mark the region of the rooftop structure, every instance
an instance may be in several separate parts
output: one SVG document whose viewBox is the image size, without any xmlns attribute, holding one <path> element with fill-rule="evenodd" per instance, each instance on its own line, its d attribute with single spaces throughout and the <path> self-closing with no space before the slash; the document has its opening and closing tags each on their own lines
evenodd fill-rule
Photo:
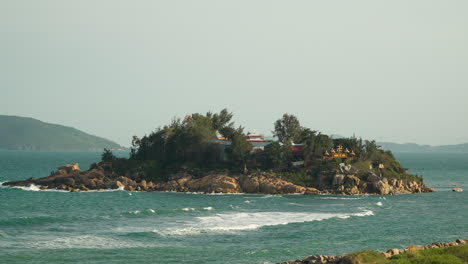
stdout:
<svg viewBox="0 0 468 264">
<path fill-rule="evenodd" d="M 336 148 L 336 152 L 334 148 L 331 148 L 330 151 L 325 151 L 323 157 L 324 160 L 332 160 L 337 159 L 348 160 L 352 160 L 354 159 L 356 154 L 351 150 L 345 149 L 344 150 L 342 145 L 338 145 Z"/>
<path fill-rule="evenodd" d="M 264 147 L 269 144 L 270 144 L 270 142 L 265 140 L 261 134 L 259 134 L 255 129 L 253 130 L 247 134 L 246 139 L 247 141 L 251 143 L 253 147 L 252 150 L 253 151 L 260 150 L 264 150 Z"/>
</svg>

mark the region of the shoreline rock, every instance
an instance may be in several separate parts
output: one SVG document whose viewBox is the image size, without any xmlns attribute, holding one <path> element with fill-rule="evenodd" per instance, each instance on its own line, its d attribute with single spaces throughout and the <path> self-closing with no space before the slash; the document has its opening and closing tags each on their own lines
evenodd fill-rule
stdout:
<svg viewBox="0 0 468 264">
<path fill-rule="evenodd" d="M 413 181 L 406 182 L 402 180 L 380 177 L 372 173 L 360 175 L 356 173 L 345 173 L 334 171 L 318 175 L 319 182 L 316 184 L 317 188 L 299 186 L 288 181 L 273 173 L 265 172 L 255 172 L 247 175 L 243 174 L 209 173 L 202 177 L 197 178 L 187 172 L 182 172 L 171 175 L 167 181 L 150 181 L 143 171 L 136 169 L 123 175 L 116 172 L 112 167 L 112 163 L 101 162 L 93 164 L 89 170 L 81 172 L 78 163 L 63 165 L 46 177 L 38 179 L 32 178 L 21 181 L 13 181 L 2 183 L 7 186 L 23 186 L 38 185 L 42 189 L 52 189 L 67 190 L 71 192 L 80 191 L 115 189 L 123 189 L 129 191 L 162 191 L 185 192 L 218 193 L 247 193 L 270 194 L 304 194 L 308 195 L 325 194 L 335 194 L 352 195 L 375 194 L 380 195 L 414 193 L 433 192 L 433 189 Z"/>
<path fill-rule="evenodd" d="M 346 256 L 348 255 L 340 256 L 316 255 L 311 255 L 303 258 L 291 261 L 280 262 L 276 264 L 346 264 L 355 263 Z M 438 243 L 432 243 L 431 245 L 421 246 L 411 245 L 403 249 L 390 249 L 385 252 L 380 252 L 384 257 L 388 259 L 395 255 L 401 254 L 403 253 L 416 251 L 437 248 L 444 248 L 466 244 L 468 243 L 468 239 L 458 239 L 454 242 Z"/>
</svg>

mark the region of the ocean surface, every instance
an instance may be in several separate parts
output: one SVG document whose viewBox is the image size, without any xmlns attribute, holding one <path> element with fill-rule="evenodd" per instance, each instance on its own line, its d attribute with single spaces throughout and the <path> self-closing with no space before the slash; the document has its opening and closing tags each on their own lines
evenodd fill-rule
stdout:
<svg viewBox="0 0 468 264">
<path fill-rule="evenodd" d="M 36 187 L 20 188 L 0 188 L 0 263 L 272 263 L 300 258 L 313 254 L 340 254 L 363 249 L 386 250 L 390 248 L 402 248 L 412 244 L 424 245 L 434 242 L 445 242 L 468 237 L 468 154 L 426 153 L 395 153 L 396 158 L 413 173 L 424 176 L 426 183 L 437 189 L 436 193 L 387 196 L 348 196 L 326 195 L 311 196 L 293 195 L 255 195 L 251 194 L 213 195 L 178 193 L 151 193 L 119 191 L 70 193 L 58 191 L 38 191 Z M 0 151 L 0 182 L 46 176 L 57 167 L 65 163 L 79 162 L 81 169 L 87 169 L 91 163 L 100 159 L 100 152 L 50 152 Z M 457 193 L 450 191 L 455 187 L 465 188 L 465 192 Z"/>
</svg>

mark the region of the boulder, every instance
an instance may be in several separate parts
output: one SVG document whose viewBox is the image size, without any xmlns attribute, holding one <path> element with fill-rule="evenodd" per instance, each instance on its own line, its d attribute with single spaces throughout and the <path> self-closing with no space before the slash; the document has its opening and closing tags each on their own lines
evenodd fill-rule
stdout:
<svg viewBox="0 0 468 264">
<path fill-rule="evenodd" d="M 345 166 L 344 169 L 346 172 L 352 172 L 350 171 L 354 168 L 349 164 Z"/>
<path fill-rule="evenodd" d="M 317 195 L 321 193 L 318 189 L 314 188 L 308 187 L 304 193 L 306 195 Z"/>
<path fill-rule="evenodd" d="M 302 263 L 314 263 L 319 264 L 328 263 L 328 259 L 325 256 L 321 255 L 311 255 L 313 256 L 309 256 L 302 259 Z"/>
<path fill-rule="evenodd" d="M 333 180 L 332 185 L 336 186 L 343 185 L 344 183 L 345 175 L 341 174 L 336 174 L 333 178 Z"/>
<path fill-rule="evenodd" d="M 126 186 L 125 185 L 124 190 L 129 191 L 135 191 L 135 188 L 132 186 Z"/>
<path fill-rule="evenodd" d="M 421 247 L 419 247 L 415 245 L 412 245 L 408 246 L 405 250 L 405 251 L 409 251 L 409 252 L 413 251 L 417 251 L 423 248 Z"/>
<path fill-rule="evenodd" d="M 249 175 L 248 176 L 244 176 L 240 178 L 240 185 L 243 192 L 248 193 L 258 193 L 259 191 L 259 182 L 258 177 L 253 177 Z"/>
<path fill-rule="evenodd" d="M 391 256 L 393 255 L 387 252 L 384 252 L 382 253 L 386 259 L 387 258 L 393 257 Z"/>
<path fill-rule="evenodd" d="M 378 177 L 374 172 L 370 172 L 372 173 L 369 173 L 367 177 L 367 181 L 368 181 L 372 183 L 378 182 L 380 179 L 379 175 Z"/>
<path fill-rule="evenodd" d="M 176 182 L 180 187 L 182 187 L 186 185 L 186 183 L 192 179 L 192 176 L 190 175 L 184 175 L 186 176 L 177 179 Z"/>
<path fill-rule="evenodd" d="M 73 164 L 69 164 L 63 165 L 59 167 L 58 166 L 58 171 L 66 171 L 64 172 L 69 173 L 73 171 L 80 171 L 79 164 L 77 163 L 71 163 Z"/>
<path fill-rule="evenodd" d="M 218 175 L 210 175 L 203 177 L 199 179 L 191 180 L 186 183 L 186 187 L 191 191 L 195 192 L 199 192 L 212 193 L 212 192 L 219 193 L 237 193 L 241 192 L 240 187 L 235 178 L 230 177 L 225 175 Z"/>
<path fill-rule="evenodd" d="M 352 187 L 348 189 L 348 194 L 351 195 L 357 195 L 361 194 L 361 192 L 358 187 L 359 186 L 352 186 Z"/>
<path fill-rule="evenodd" d="M 391 256 L 395 255 L 400 254 L 400 250 L 398 249 L 397 249 L 393 248 L 395 249 L 390 249 L 386 252 L 390 254 L 390 256 Z"/>
<path fill-rule="evenodd" d="M 391 191 L 390 186 L 386 183 L 381 180 L 377 182 L 375 182 L 373 183 L 373 187 L 374 189 L 378 194 L 385 195 L 389 194 Z"/>
<path fill-rule="evenodd" d="M 138 185 L 140 185 L 142 189 L 146 189 L 148 187 L 147 184 L 146 180 L 141 180 L 140 184 Z"/>
<path fill-rule="evenodd" d="M 302 259 L 299 263 L 316 264 L 322 264 L 333 263 L 339 260 L 339 257 L 334 256 L 320 255 L 311 255 L 313 256 L 309 256 Z"/>
<path fill-rule="evenodd" d="M 277 194 L 279 193 L 275 186 L 272 182 L 264 181 L 264 180 L 259 182 L 259 191 L 260 193 L 269 194 Z"/>
<path fill-rule="evenodd" d="M 117 185 L 117 188 L 123 188 L 126 186 L 124 184 L 119 181 L 116 181 L 115 184 L 116 187 Z"/>
<path fill-rule="evenodd" d="M 344 180 L 344 184 L 352 186 L 359 186 L 359 185 L 361 181 L 357 176 L 353 175 L 347 175 Z"/>
<path fill-rule="evenodd" d="M 124 176 L 121 176 L 117 178 L 117 182 L 118 180 L 122 185 L 127 186 L 134 186 L 134 187 L 138 184 L 135 181 L 129 178 Z"/>
</svg>

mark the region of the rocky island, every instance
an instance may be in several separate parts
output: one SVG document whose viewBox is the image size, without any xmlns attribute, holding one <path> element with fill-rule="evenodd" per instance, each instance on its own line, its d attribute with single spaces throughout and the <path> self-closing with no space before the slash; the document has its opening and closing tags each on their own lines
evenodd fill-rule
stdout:
<svg viewBox="0 0 468 264">
<path fill-rule="evenodd" d="M 163 191 L 217 193 L 308 194 L 345 194 L 349 195 L 372 194 L 386 195 L 390 194 L 431 192 L 434 190 L 426 186 L 421 177 L 409 174 L 395 159 L 390 151 L 381 150 L 374 141 L 364 141 L 355 137 L 334 139 L 317 131 L 302 127 L 295 116 L 286 114 L 275 122 L 274 134 L 278 140 L 266 140 L 256 132 L 244 133 L 243 128 L 234 126 L 231 113 L 224 109 L 219 113 L 195 114 L 189 115 L 182 119 L 174 119 L 171 124 L 163 127 L 142 138 L 133 137 L 130 158 L 117 158 L 107 148 L 102 155 L 102 161 L 92 164 L 88 170 L 81 171 L 78 164 L 70 164 L 62 166 L 48 176 L 40 179 L 31 178 L 23 181 L 14 181 L 3 183 L 8 186 L 20 186 L 39 185 L 43 189 L 58 189 L 76 191 L 115 189 L 119 188 L 130 191 Z"/>
</svg>

